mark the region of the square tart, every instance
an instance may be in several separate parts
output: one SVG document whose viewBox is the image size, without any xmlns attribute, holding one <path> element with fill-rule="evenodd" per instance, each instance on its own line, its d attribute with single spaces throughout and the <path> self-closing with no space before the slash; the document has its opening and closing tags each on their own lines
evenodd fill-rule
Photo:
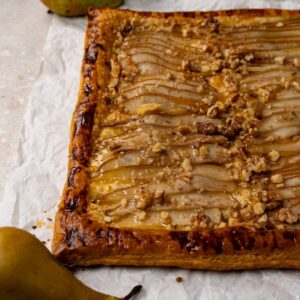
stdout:
<svg viewBox="0 0 300 300">
<path fill-rule="evenodd" d="M 300 196 L 300 17 L 299 11 L 257 10 L 245 10 L 220 12 L 158 13 L 103 9 L 93 9 L 89 11 L 79 96 L 72 121 L 68 173 L 67 179 L 56 217 L 52 252 L 63 263 L 70 266 L 105 265 L 170 266 L 218 270 L 265 268 L 300 268 L 300 234 L 299 230 Z"/>
</svg>

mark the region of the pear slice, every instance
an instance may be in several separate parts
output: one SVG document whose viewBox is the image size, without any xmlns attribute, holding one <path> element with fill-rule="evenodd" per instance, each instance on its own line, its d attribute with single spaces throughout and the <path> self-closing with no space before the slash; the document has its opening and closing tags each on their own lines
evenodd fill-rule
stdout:
<svg viewBox="0 0 300 300">
<path fill-rule="evenodd" d="M 74 16 L 78 16 L 86 14 L 88 7 L 107 7 L 114 8 L 119 6 L 123 4 L 123 0 L 41 0 L 51 11 L 63 16 L 67 16 L 69 17 Z"/>
<path fill-rule="evenodd" d="M 35 237 L 29 233 L 23 230 L 11 227 L 2 227 L 0 230 L 0 299 L 11 300 L 106 300 L 113 300 L 122 299 L 127 300 L 140 291 L 141 286 L 137 286 L 132 290 L 130 294 L 123 298 L 119 298 L 112 296 L 102 294 L 91 289 L 84 285 L 77 279 L 53 257 L 46 247 Z"/>
</svg>

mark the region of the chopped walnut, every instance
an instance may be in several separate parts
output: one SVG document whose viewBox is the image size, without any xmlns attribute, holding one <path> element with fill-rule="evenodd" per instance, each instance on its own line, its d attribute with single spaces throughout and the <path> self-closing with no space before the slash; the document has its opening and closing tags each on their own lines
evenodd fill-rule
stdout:
<svg viewBox="0 0 300 300">
<path fill-rule="evenodd" d="M 198 151 L 199 153 L 199 155 L 204 157 L 208 155 L 209 154 L 208 147 L 207 145 L 204 145 L 200 147 Z"/>
<path fill-rule="evenodd" d="M 240 210 L 240 214 L 242 218 L 242 219 L 246 220 L 250 220 L 254 217 L 254 213 L 253 209 L 249 206 L 248 206 L 244 207 L 244 208 Z"/>
<path fill-rule="evenodd" d="M 242 168 L 244 167 L 242 162 L 241 164 L 242 165 L 237 168 L 240 169 L 241 169 L 241 180 L 247 182 L 249 181 L 252 174 L 255 173 L 260 173 L 268 170 L 268 165 L 264 157 L 261 157 L 257 155 L 252 155 L 252 157 L 247 159 L 247 163 L 244 170 Z"/>
<path fill-rule="evenodd" d="M 202 93 L 204 89 L 202 85 L 198 85 L 196 89 L 196 90 L 198 93 Z"/>
<path fill-rule="evenodd" d="M 284 224 L 277 224 L 275 225 L 276 229 L 280 230 L 284 230 L 285 228 Z"/>
<path fill-rule="evenodd" d="M 268 101 L 271 93 L 267 89 L 261 88 L 260 87 L 257 91 L 257 93 L 262 100 L 264 101 Z"/>
<path fill-rule="evenodd" d="M 242 189 L 240 193 L 234 195 L 234 197 L 239 203 L 241 208 L 242 208 L 246 207 L 251 198 L 251 191 L 248 189 Z"/>
<path fill-rule="evenodd" d="M 223 53 L 225 58 L 230 56 L 232 51 L 232 49 L 231 49 L 225 48 L 227 49 L 224 49 Z"/>
<path fill-rule="evenodd" d="M 225 222 L 221 222 L 218 224 L 218 228 L 222 228 L 226 227 L 226 223 Z"/>
<path fill-rule="evenodd" d="M 263 214 L 257 221 L 259 223 L 266 223 L 268 221 L 268 217 L 267 214 Z"/>
<path fill-rule="evenodd" d="M 166 229 L 170 231 L 174 229 L 174 226 L 171 224 L 167 224 Z"/>
<path fill-rule="evenodd" d="M 160 215 L 160 218 L 164 221 L 168 221 L 170 218 L 169 213 L 165 211 L 162 211 Z"/>
<path fill-rule="evenodd" d="M 278 217 L 279 221 L 284 222 L 290 224 L 294 224 L 298 222 L 298 215 L 291 210 L 287 208 L 281 208 L 278 213 Z"/>
<path fill-rule="evenodd" d="M 274 150 L 272 150 L 272 151 L 268 153 L 269 158 L 270 156 L 271 161 L 275 162 L 276 161 L 280 158 L 280 153 L 278 151 Z"/>
<path fill-rule="evenodd" d="M 193 170 L 193 168 L 189 159 L 184 159 L 184 160 L 181 165 L 182 165 L 183 169 L 187 172 L 189 172 Z"/>
<path fill-rule="evenodd" d="M 290 86 L 290 80 L 288 78 L 284 77 L 283 76 L 280 80 L 281 85 L 286 89 Z"/>
<path fill-rule="evenodd" d="M 197 214 L 192 214 L 190 219 L 192 224 L 193 228 L 199 228 L 197 227 L 206 228 L 210 223 L 210 219 L 207 215 L 202 213 L 200 210 Z"/>
<path fill-rule="evenodd" d="M 108 223 L 112 222 L 112 218 L 109 216 L 104 215 L 103 218 L 103 220 L 107 223 Z"/>
<path fill-rule="evenodd" d="M 261 202 L 258 202 L 254 204 L 253 210 L 256 215 L 262 215 L 264 213 L 265 209 L 265 204 Z"/>
<path fill-rule="evenodd" d="M 242 169 L 241 176 L 241 180 L 248 182 L 250 179 L 250 175 L 249 171 L 248 171 L 244 169 L 243 171 Z"/>
<path fill-rule="evenodd" d="M 139 209 L 145 209 L 148 205 L 148 201 L 147 203 L 146 199 L 142 199 L 144 198 L 140 199 L 137 199 L 136 202 L 136 208 Z"/>
<path fill-rule="evenodd" d="M 212 99 L 208 97 L 204 97 L 200 100 L 203 102 L 208 105 L 211 105 L 212 103 Z"/>
<path fill-rule="evenodd" d="M 300 91 L 300 84 L 298 82 L 294 81 L 295 82 L 292 82 L 293 87 L 298 91 Z"/>
<path fill-rule="evenodd" d="M 275 57 L 274 60 L 277 64 L 282 64 L 280 65 L 284 64 L 285 58 L 284 56 L 278 56 L 280 57 Z"/>
<path fill-rule="evenodd" d="M 254 55 L 251 53 L 248 54 L 244 56 L 246 57 L 244 57 L 247 62 L 250 62 L 252 59 L 253 61 Z"/>
<path fill-rule="evenodd" d="M 126 67 L 126 68 L 122 70 L 122 77 L 125 81 L 132 82 L 134 81 L 134 78 L 138 75 L 139 71 L 138 67 L 135 65 L 130 61 L 129 60 L 129 64 Z"/>
<path fill-rule="evenodd" d="M 144 115 L 150 113 L 157 112 L 162 108 L 160 104 L 156 103 L 145 103 L 147 104 L 143 104 L 136 108 L 136 113 L 140 115 Z"/>
<path fill-rule="evenodd" d="M 183 28 L 182 31 L 182 35 L 183 37 L 187 37 L 191 35 L 192 34 L 192 30 L 189 28 Z"/>
<path fill-rule="evenodd" d="M 164 146 L 160 145 L 162 144 L 158 142 L 152 147 L 151 151 L 152 149 L 152 152 L 156 153 L 163 152 L 161 151 L 165 150 Z"/>
<path fill-rule="evenodd" d="M 279 184 L 277 183 L 282 183 L 284 179 L 282 175 L 280 174 L 274 174 L 276 175 L 272 175 L 271 178 L 271 182 L 274 183 Z"/>
<path fill-rule="evenodd" d="M 217 117 L 220 112 L 224 111 L 225 107 L 224 103 L 223 103 L 219 101 L 217 101 L 214 105 L 209 108 L 207 112 L 207 116 L 212 117 L 210 118 L 214 118 Z"/>
<path fill-rule="evenodd" d="M 220 209 L 218 208 L 213 208 L 209 210 L 208 215 L 210 219 L 213 223 L 220 223 L 222 219 L 222 214 Z"/>
<path fill-rule="evenodd" d="M 162 211 L 160 215 L 160 218 L 163 220 L 167 220 L 169 217 L 169 213 L 165 211 Z"/>
<path fill-rule="evenodd" d="M 209 48 L 207 44 L 203 44 L 201 45 L 200 46 L 200 50 L 204 52 L 206 52 Z"/>
<path fill-rule="evenodd" d="M 239 223 L 239 222 L 238 218 L 230 217 L 228 219 L 228 226 L 233 227 L 233 226 L 237 226 Z"/>
<path fill-rule="evenodd" d="M 211 69 L 212 68 L 208 65 L 202 65 L 201 68 L 201 72 L 204 72 L 205 73 L 210 71 Z"/>
<path fill-rule="evenodd" d="M 293 61 L 293 65 L 296 67 L 300 67 L 300 59 L 298 58 L 294 58 Z"/>
<path fill-rule="evenodd" d="M 184 181 L 188 183 L 192 182 L 191 181 L 192 176 L 191 175 L 189 171 L 188 173 L 184 173 L 180 174 L 180 179 L 182 179 Z"/>
<path fill-rule="evenodd" d="M 190 61 L 188 60 L 182 60 L 181 65 L 181 69 L 185 71 L 186 69 L 187 71 L 190 65 Z"/>
<path fill-rule="evenodd" d="M 153 199 L 153 194 L 145 191 L 143 186 L 141 186 L 136 192 L 135 196 L 136 202 L 135 206 L 136 206 L 137 209 L 139 209 L 143 210 L 148 207 L 152 203 Z"/>
<path fill-rule="evenodd" d="M 136 213 L 136 216 L 137 220 L 142 221 L 146 219 L 146 212 L 144 211 L 140 211 Z"/>
</svg>

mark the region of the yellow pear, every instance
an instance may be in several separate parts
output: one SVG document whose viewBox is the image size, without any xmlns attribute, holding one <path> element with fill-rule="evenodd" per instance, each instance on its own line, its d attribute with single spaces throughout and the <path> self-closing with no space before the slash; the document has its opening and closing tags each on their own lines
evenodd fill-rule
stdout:
<svg viewBox="0 0 300 300">
<path fill-rule="evenodd" d="M 129 299 L 141 289 L 141 286 L 135 287 L 129 295 L 123 298 L 119 298 L 102 294 L 91 289 L 84 285 L 77 279 L 53 257 L 46 247 L 35 237 L 26 231 L 11 227 L 2 227 L 0 230 L 0 299 L 7 300 L 106 300 Z"/>
<path fill-rule="evenodd" d="M 51 11 L 63 16 L 78 16 L 86 14 L 88 7 L 107 7 L 114 8 L 120 6 L 123 2 L 123 0 L 41 0 Z"/>
</svg>

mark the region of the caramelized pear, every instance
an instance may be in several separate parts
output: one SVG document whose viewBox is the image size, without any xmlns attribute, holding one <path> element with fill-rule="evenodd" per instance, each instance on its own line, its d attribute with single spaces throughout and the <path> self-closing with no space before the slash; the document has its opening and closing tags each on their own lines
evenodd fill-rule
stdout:
<svg viewBox="0 0 300 300">
<path fill-rule="evenodd" d="M 129 295 L 123 298 L 119 298 L 102 294 L 91 289 L 84 285 L 77 279 L 53 257 L 46 247 L 34 236 L 23 230 L 11 227 L 2 227 L 0 230 L 0 299 L 11 300 L 100 300 L 129 299 L 141 289 L 141 286 L 135 287 Z"/>
<path fill-rule="evenodd" d="M 41 0 L 51 11 L 63 16 L 78 16 L 86 14 L 88 7 L 107 7 L 114 8 L 119 6 L 123 4 L 123 0 Z"/>
</svg>

